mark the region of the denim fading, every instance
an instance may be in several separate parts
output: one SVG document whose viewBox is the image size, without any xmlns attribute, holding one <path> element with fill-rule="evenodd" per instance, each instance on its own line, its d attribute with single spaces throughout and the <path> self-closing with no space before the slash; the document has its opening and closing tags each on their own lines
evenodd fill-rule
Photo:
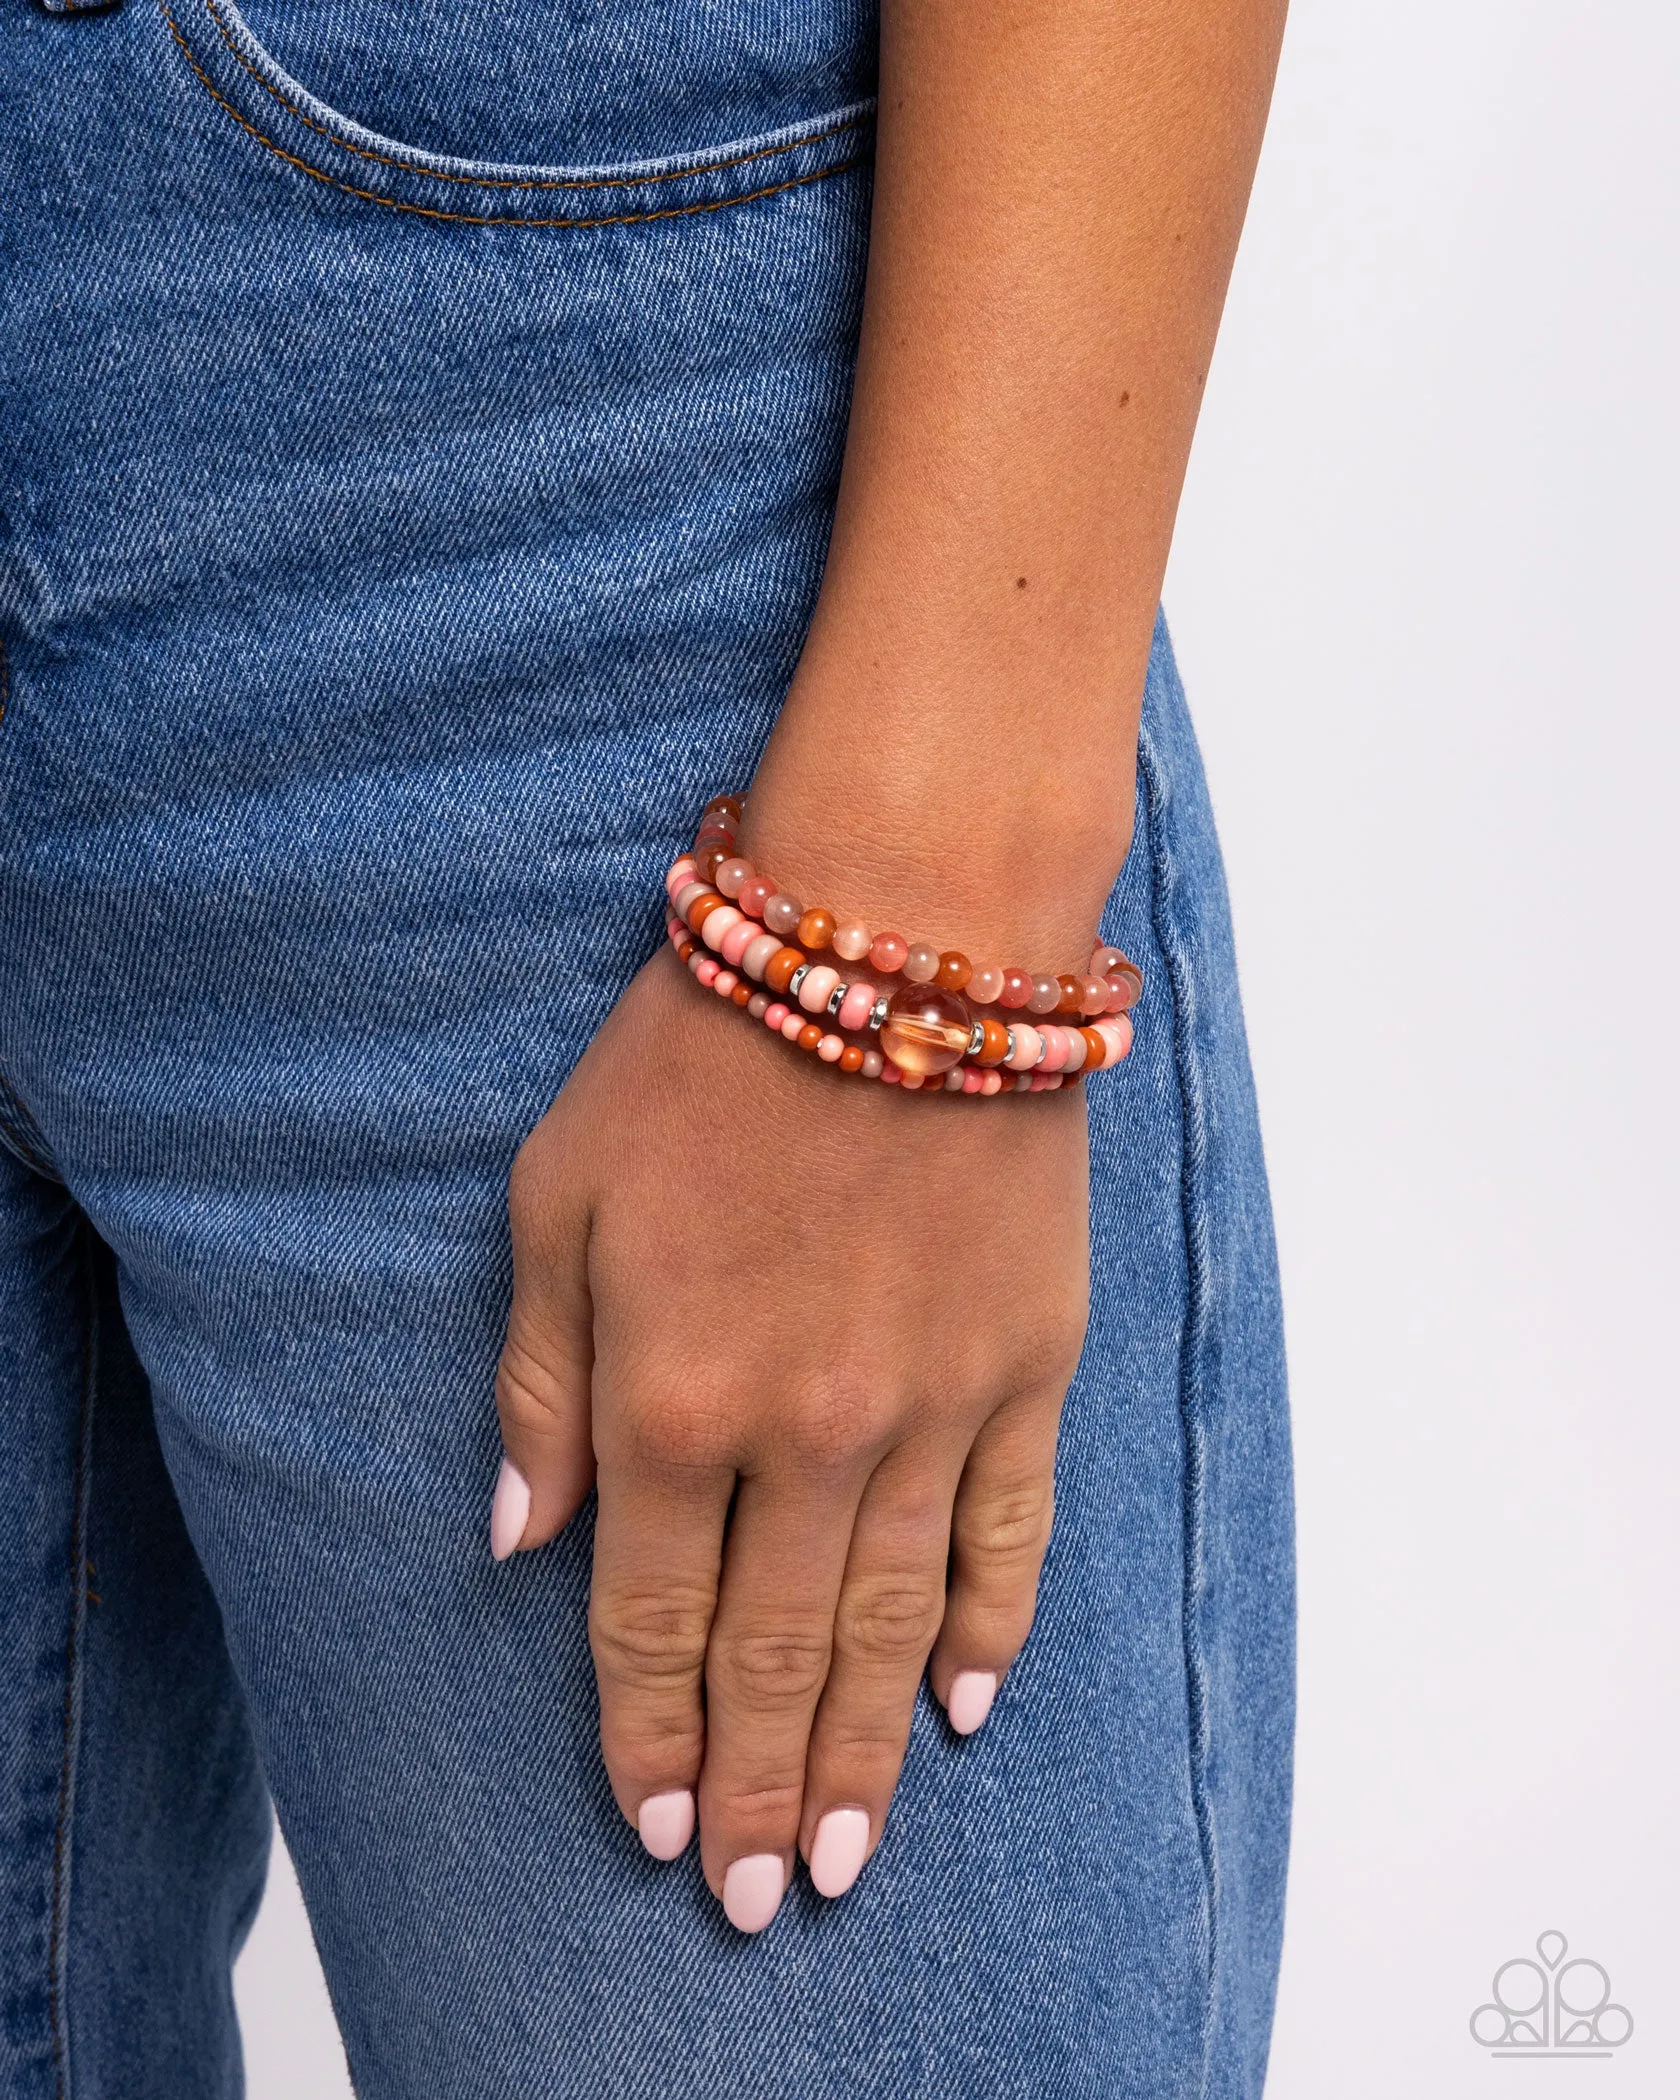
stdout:
<svg viewBox="0 0 1680 2100">
<path fill-rule="evenodd" d="M 510 1292 L 504 1182 L 516 1148 L 657 936 L 659 879 L 707 793 L 748 780 L 797 657 L 819 579 L 842 445 L 865 257 L 874 21 L 851 1 L 445 6 L 370 0 L 132 0 L 105 14 L 4 2 L 0 21 L 0 1274 L 0 2088 L 22 2100 L 187 2100 L 240 2090 L 228 1967 L 259 1900 L 272 1797 L 293 1853 L 363 2100 L 505 2096 L 1254 2096 L 1261 2088 L 1281 1922 L 1292 1706 L 1291 1491 L 1270 1219 L 1216 842 L 1165 629 L 1149 667 L 1135 845 L 1103 922 L 1147 976 L 1135 1055 L 1091 1090 L 1093 1319 L 1066 1415 L 1038 1627 L 983 1731 L 959 1744 L 924 1697 L 882 1849 L 851 1896 L 825 1905 L 801 1877 L 762 1940 L 735 1936 L 688 1859 L 650 1862 L 606 1789 L 585 1630 L 590 1512 L 548 1551 L 493 1566 L 485 1526 L 498 1446 L 490 1385 Z"/>
</svg>

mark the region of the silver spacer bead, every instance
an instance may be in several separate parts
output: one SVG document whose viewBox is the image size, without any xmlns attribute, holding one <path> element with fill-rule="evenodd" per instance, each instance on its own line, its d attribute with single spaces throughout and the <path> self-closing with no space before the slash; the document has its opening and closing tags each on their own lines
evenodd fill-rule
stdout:
<svg viewBox="0 0 1680 2100">
<path fill-rule="evenodd" d="M 850 988 L 845 982 L 839 982 L 835 987 L 826 1003 L 824 1011 L 830 1017 L 836 1016 Z"/>
<path fill-rule="evenodd" d="M 868 1019 L 867 1026 L 871 1032 L 879 1032 L 887 1016 L 889 1000 L 885 994 L 877 999 Z"/>
<path fill-rule="evenodd" d="M 1038 1030 L 1039 1046 L 1031 1069 L 1035 1068 L 1042 1063 L 1047 1053 L 1048 1046 L 1046 1038 L 1042 1030 Z"/>
<path fill-rule="evenodd" d="M 985 1047 L 985 1031 L 982 1022 L 976 1021 L 972 1026 L 965 1054 L 970 1057 L 977 1056 Z"/>
<path fill-rule="evenodd" d="M 791 975 L 783 997 L 790 1002 L 796 1002 L 801 984 L 813 966 L 808 962 L 799 966 Z"/>
</svg>

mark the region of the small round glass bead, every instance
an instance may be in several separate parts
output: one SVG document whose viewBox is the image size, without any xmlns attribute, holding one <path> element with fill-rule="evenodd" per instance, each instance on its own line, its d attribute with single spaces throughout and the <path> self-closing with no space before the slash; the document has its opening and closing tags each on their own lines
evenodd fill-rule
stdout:
<svg viewBox="0 0 1680 2100">
<path fill-rule="evenodd" d="M 1136 1001 L 1138 990 L 1136 982 L 1132 977 L 1119 971 L 1113 971 L 1104 980 L 1110 991 L 1106 1009 L 1111 1014 L 1127 1011 Z"/>
</svg>

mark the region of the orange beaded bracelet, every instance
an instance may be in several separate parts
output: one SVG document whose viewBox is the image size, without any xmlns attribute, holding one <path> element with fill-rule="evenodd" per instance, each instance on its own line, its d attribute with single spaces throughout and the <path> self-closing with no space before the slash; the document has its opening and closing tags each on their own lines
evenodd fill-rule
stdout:
<svg viewBox="0 0 1680 2100">
<path fill-rule="evenodd" d="M 869 932 L 858 921 L 843 925 L 824 907 L 805 911 L 732 851 L 743 805 L 734 797 L 718 797 L 706 808 L 693 854 L 681 856 L 667 873 L 668 938 L 698 980 L 791 1042 L 848 1072 L 917 1090 L 933 1080 L 950 1092 L 1044 1091 L 1121 1061 L 1132 1046 L 1130 1009 L 1142 991 L 1142 976 L 1117 948 L 1098 947 L 1087 974 L 1032 979 L 1024 971 L 975 970 L 964 955 Z M 907 980 L 890 993 L 867 981 L 845 982 L 839 971 L 805 952 L 826 947 L 842 961 L 869 959 L 877 970 Z M 1008 1022 L 972 1012 L 970 1002 L 1089 1017 L 1089 1024 Z"/>
<path fill-rule="evenodd" d="M 771 931 L 809 951 L 829 948 L 845 962 L 869 961 L 876 970 L 965 995 L 970 1003 L 1061 1017 L 1090 1017 L 1127 1011 L 1142 994 L 1142 975 L 1120 950 L 1103 945 L 1094 952 L 1087 972 L 1032 973 L 1015 966 L 974 965 L 962 951 L 945 949 L 889 931 L 872 934 L 861 920 L 840 921 L 827 907 L 806 908 L 734 850 L 745 803 L 732 794 L 708 802 L 691 853 L 695 879 Z"/>
<path fill-rule="evenodd" d="M 807 1018 L 800 1009 L 759 990 L 718 961 L 673 916 L 666 927 L 673 946 L 697 980 L 802 1050 L 839 1067 L 840 1071 L 903 1086 L 907 1092 L 929 1087 L 942 1091 L 977 1094 L 1055 1090 L 1124 1057 L 1132 1041 L 1129 1017 L 1113 1016 L 1075 1032 L 1049 1024 L 1038 1030 L 1023 1024 L 1009 1030 L 1012 1050 L 1019 1034 L 1022 1057 L 1032 1066 L 1050 1059 L 1059 1065 L 1073 1054 L 1068 1039 L 1076 1034 L 1082 1041 L 1081 1069 L 984 1071 L 977 1061 L 920 1069 L 916 1050 L 903 1034 L 893 1043 L 890 1018 L 880 1033 L 896 1050 L 896 1057 L 876 1047 L 865 1048 Z"/>
</svg>

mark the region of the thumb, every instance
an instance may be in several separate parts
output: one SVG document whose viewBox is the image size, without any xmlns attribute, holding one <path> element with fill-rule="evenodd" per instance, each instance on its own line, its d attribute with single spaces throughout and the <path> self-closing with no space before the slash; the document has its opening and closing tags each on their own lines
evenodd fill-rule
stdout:
<svg viewBox="0 0 1680 2100">
<path fill-rule="evenodd" d="M 509 1206 L 513 1240 L 514 1287 L 508 1327 L 496 1377 L 496 1399 L 504 1453 L 491 1512 L 491 1551 L 496 1560 L 546 1544 L 562 1530 L 586 1497 L 596 1475 L 591 1435 L 592 1311 L 587 1279 L 588 1209 L 553 1177 L 533 1172 L 522 1156 L 511 1177 Z"/>
</svg>

